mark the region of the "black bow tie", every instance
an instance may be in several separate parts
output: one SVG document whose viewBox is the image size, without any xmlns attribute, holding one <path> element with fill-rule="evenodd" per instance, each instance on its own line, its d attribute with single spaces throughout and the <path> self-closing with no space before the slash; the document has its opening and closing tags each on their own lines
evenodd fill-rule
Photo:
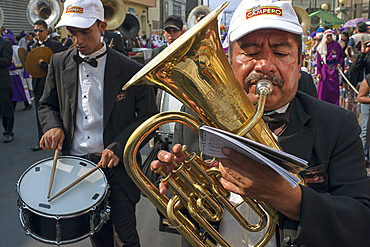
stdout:
<svg viewBox="0 0 370 247">
<path fill-rule="evenodd" d="M 289 121 L 289 113 L 287 112 L 283 113 L 276 113 L 268 115 L 263 115 L 263 119 L 268 126 L 271 131 L 274 132 L 275 135 L 279 136 L 284 132 L 288 125 Z"/>
<path fill-rule="evenodd" d="M 89 64 L 93 67 L 96 68 L 98 64 L 97 60 L 95 59 L 97 59 L 104 56 L 107 52 L 107 49 L 105 52 L 101 54 L 94 58 L 85 57 L 83 58 L 78 55 L 78 54 L 73 56 L 74 61 L 78 64 L 80 64 L 84 62 Z"/>
</svg>

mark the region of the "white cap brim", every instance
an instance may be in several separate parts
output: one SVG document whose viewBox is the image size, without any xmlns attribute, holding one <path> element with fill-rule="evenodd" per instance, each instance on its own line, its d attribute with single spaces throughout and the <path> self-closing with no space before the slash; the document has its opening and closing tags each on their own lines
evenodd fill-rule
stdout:
<svg viewBox="0 0 370 247">
<path fill-rule="evenodd" d="M 297 23 L 290 23 L 285 20 L 281 20 L 274 18 L 265 18 L 258 20 L 257 17 L 252 28 L 248 25 L 244 25 L 237 28 L 233 31 L 229 33 L 229 38 L 230 42 L 232 42 L 239 39 L 248 34 L 254 31 L 260 30 L 263 29 L 276 29 L 285 31 L 296 34 L 302 34 L 302 28 L 301 26 L 296 24 Z"/>
<path fill-rule="evenodd" d="M 79 28 L 88 28 L 92 26 L 96 21 L 98 19 L 94 18 L 92 18 L 73 16 L 69 16 L 65 18 L 62 17 L 58 24 L 57 24 L 56 28 L 64 26 L 67 26 Z"/>
</svg>

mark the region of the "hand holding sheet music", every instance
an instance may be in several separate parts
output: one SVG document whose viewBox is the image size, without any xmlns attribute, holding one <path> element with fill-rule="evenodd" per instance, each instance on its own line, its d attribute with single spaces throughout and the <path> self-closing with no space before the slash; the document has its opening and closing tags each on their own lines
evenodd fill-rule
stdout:
<svg viewBox="0 0 370 247">
<path fill-rule="evenodd" d="M 307 166 L 307 161 L 279 150 L 274 149 L 262 144 L 253 141 L 244 137 L 241 137 L 223 130 L 218 129 L 204 125 L 200 126 L 200 145 L 202 153 L 206 155 L 218 158 L 227 158 L 222 152 L 222 147 L 228 147 L 242 154 L 255 161 L 270 167 L 286 179 L 293 188 L 299 184 L 299 179 L 289 172 L 297 173 L 304 170 Z"/>
</svg>

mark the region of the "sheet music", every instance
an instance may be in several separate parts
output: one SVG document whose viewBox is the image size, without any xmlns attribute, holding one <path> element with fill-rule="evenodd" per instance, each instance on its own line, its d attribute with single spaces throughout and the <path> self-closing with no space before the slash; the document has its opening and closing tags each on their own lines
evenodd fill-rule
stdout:
<svg viewBox="0 0 370 247">
<path fill-rule="evenodd" d="M 299 184 L 300 180 L 295 176 L 286 170 L 298 172 L 305 169 L 307 166 L 307 162 L 290 154 L 277 150 L 271 148 L 243 137 L 238 136 L 234 134 L 211 127 L 204 125 L 200 127 L 200 143 L 201 151 L 206 155 L 218 158 L 227 158 L 222 152 L 222 147 L 228 147 L 262 164 L 264 164 L 270 167 L 286 179 L 293 188 Z"/>
</svg>

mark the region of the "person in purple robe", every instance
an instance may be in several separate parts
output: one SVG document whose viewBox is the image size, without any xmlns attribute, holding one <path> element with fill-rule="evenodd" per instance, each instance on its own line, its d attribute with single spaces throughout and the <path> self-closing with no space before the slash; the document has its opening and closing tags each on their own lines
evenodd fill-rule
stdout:
<svg viewBox="0 0 370 247">
<path fill-rule="evenodd" d="M 11 66 L 9 67 L 9 71 L 12 83 L 12 96 L 13 106 L 14 110 L 17 102 L 24 102 L 25 109 L 30 109 L 32 105 L 31 97 L 28 83 L 26 78 L 29 78 L 29 74 L 24 70 L 22 65 L 18 56 L 18 52 L 19 46 L 15 44 L 14 37 L 13 33 L 9 30 L 6 31 L 8 32 L 2 36 L 11 42 L 13 51 L 12 62 Z"/>
<path fill-rule="evenodd" d="M 317 76 L 319 80 L 318 87 L 318 98 L 327 102 L 339 105 L 339 72 L 338 70 L 343 62 L 344 58 L 344 54 L 342 48 L 339 43 L 333 40 L 333 31 L 329 29 L 324 32 L 324 36 L 322 41 L 316 50 L 318 51 L 317 58 Z"/>
</svg>

